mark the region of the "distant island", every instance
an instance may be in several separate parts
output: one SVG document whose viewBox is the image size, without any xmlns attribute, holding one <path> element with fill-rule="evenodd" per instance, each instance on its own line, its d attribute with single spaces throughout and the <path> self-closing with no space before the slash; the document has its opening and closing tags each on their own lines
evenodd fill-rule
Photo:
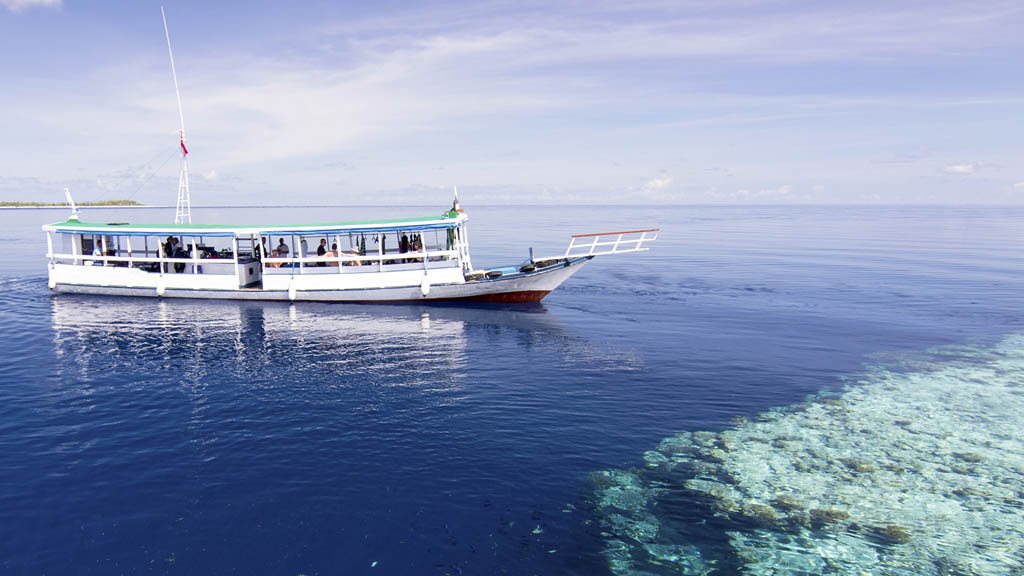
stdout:
<svg viewBox="0 0 1024 576">
<path fill-rule="evenodd" d="M 109 207 L 114 206 L 121 207 L 125 206 L 140 207 L 145 205 L 133 200 L 105 200 L 101 201 L 88 201 L 75 204 L 80 207 Z M 37 207 L 69 207 L 66 202 L 54 203 L 36 202 L 0 201 L 0 208 L 24 207 L 28 207 L 32 208 Z"/>
</svg>

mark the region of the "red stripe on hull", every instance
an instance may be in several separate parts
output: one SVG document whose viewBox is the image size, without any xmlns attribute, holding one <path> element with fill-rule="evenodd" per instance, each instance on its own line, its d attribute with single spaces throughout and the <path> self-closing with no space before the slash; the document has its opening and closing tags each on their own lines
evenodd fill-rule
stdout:
<svg viewBox="0 0 1024 576">
<path fill-rule="evenodd" d="M 539 302 L 551 291 L 543 290 L 527 290 L 522 291 L 488 294 L 459 298 L 454 298 L 450 300 L 486 302 L 513 303 L 535 302 Z"/>
</svg>

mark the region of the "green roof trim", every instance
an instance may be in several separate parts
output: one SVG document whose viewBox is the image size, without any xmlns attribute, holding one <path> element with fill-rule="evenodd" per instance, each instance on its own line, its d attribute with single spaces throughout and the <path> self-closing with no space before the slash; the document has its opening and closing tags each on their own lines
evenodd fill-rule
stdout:
<svg viewBox="0 0 1024 576">
<path fill-rule="evenodd" d="M 329 230 L 363 227 L 379 227 L 391 225 L 410 225 L 456 219 L 458 215 L 450 211 L 437 216 L 330 223 L 259 225 L 197 224 L 142 224 L 86 222 L 72 219 L 47 225 L 49 227 L 71 229 L 83 229 L 109 231 L 117 230 L 134 231 L 151 230 L 155 232 L 176 231 L 186 232 L 190 231 L 229 232 L 235 230 L 264 230 L 270 232 L 279 232 L 291 229 L 302 232 L 298 229 Z"/>
</svg>

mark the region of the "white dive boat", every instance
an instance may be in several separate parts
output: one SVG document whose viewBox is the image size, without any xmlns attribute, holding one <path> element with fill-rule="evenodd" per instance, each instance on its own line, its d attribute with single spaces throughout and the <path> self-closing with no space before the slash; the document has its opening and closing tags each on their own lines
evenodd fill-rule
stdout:
<svg viewBox="0 0 1024 576">
<path fill-rule="evenodd" d="M 134 225 L 123 223 L 90 223 L 81 221 L 69 191 L 65 190 L 72 213 L 66 221 L 45 226 L 50 289 L 59 292 L 158 297 L 357 302 L 444 300 L 472 300 L 510 302 L 538 302 L 596 255 L 641 251 L 657 237 L 657 229 L 574 236 L 565 254 L 548 258 L 530 259 L 521 265 L 478 271 L 471 264 L 466 228 L 468 217 L 459 207 L 457 193 L 452 209 L 439 216 L 393 220 L 303 225 L 244 226 L 192 224 L 185 127 L 169 34 L 164 21 L 180 119 L 181 168 L 174 224 Z"/>
<path fill-rule="evenodd" d="M 82 222 L 74 208 L 67 221 L 46 225 L 49 287 L 56 292 L 159 297 L 306 301 L 365 302 L 467 300 L 501 302 L 538 302 L 595 256 L 648 250 L 646 244 L 657 239 L 657 229 L 575 235 L 563 255 L 529 259 L 519 265 L 480 270 L 472 267 L 467 232 L 468 215 L 455 202 L 451 210 L 434 217 L 324 224 L 249 226 L 187 223 L 147 225 Z"/>
</svg>

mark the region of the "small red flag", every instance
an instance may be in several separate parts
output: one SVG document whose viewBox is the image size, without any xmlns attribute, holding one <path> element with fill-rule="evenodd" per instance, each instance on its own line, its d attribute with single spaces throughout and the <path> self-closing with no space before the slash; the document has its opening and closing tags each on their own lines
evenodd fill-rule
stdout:
<svg viewBox="0 0 1024 576">
<path fill-rule="evenodd" d="M 181 138 L 180 143 L 182 151 L 184 156 L 187 156 L 188 152 L 188 151 L 184 143 L 183 136 L 182 134 Z"/>
</svg>

